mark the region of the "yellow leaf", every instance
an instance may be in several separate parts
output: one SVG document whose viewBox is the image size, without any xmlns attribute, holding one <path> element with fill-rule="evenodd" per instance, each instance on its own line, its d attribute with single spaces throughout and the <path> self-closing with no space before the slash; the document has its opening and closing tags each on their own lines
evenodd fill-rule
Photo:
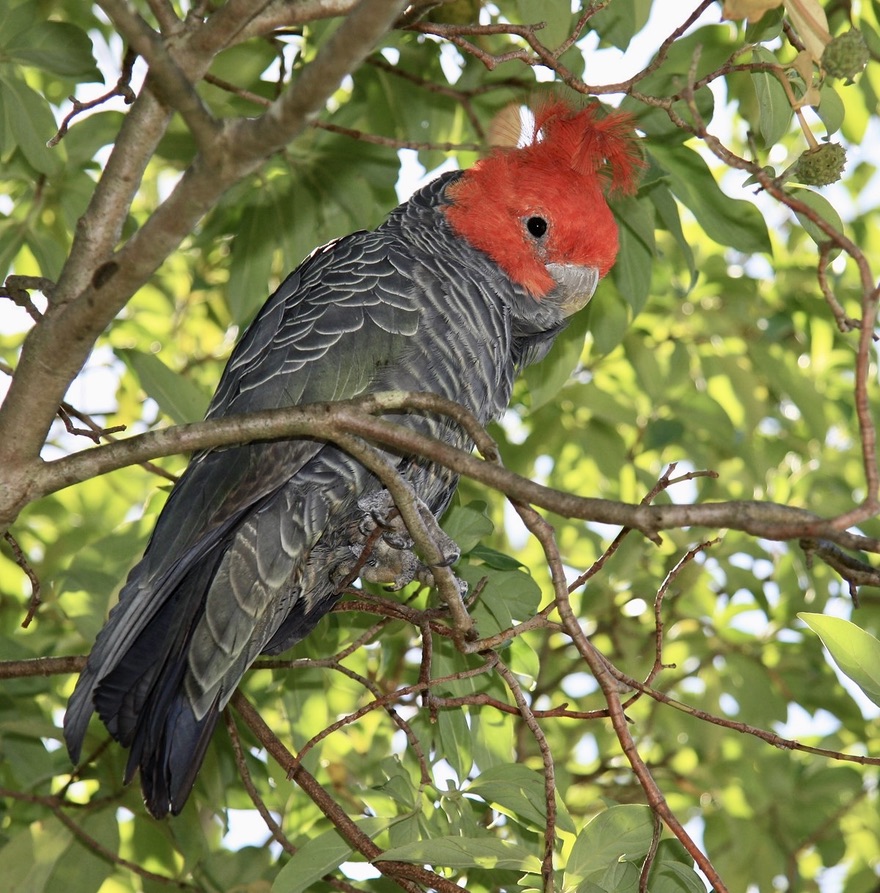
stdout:
<svg viewBox="0 0 880 893">
<path fill-rule="evenodd" d="M 819 90 L 814 81 L 814 67 L 813 56 L 805 50 L 800 52 L 791 64 L 807 85 L 804 94 L 793 106 L 798 109 L 808 106 L 817 106 L 821 98 Z"/>
<path fill-rule="evenodd" d="M 735 20 L 747 18 L 753 22 L 758 21 L 767 10 L 775 8 L 781 4 L 783 0 L 724 0 L 722 16 L 726 19 Z"/>
<path fill-rule="evenodd" d="M 800 52 L 791 64 L 806 84 L 811 83 L 813 78 L 813 68 L 814 64 L 813 59 L 810 53 L 805 50 Z"/>
<path fill-rule="evenodd" d="M 797 33 L 813 61 L 819 63 L 825 47 L 831 38 L 825 13 L 818 0 L 784 0 L 787 13 Z"/>
</svg>

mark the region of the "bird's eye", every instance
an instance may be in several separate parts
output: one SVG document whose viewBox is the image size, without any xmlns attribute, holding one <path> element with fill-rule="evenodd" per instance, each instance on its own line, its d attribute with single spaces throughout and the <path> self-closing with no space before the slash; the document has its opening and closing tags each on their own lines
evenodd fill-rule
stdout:
<svg viewBox="0 0 880 893">
<path fill-rule="evenodd" d="M 530 234 L 538 239 L 546 233 L 548 226 L 547 222 L 544 218 L 537 216 L 531 216 L 526 222 L 526 226 Z"/>
</svg>

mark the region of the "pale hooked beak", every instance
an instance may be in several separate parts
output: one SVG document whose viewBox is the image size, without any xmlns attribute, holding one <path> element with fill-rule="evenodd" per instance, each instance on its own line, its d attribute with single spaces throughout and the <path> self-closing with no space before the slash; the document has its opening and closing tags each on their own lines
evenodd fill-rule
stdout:
<svg viewBox="0 0 880 893">
<path fill-rule="evenodd" d="M 563 314 L 568 317 L 579 311 L 590 301 L 599 281 L 599 270 L 595 267 L 551 263 L 546 265 L 546 269 L 557 284 L 559 297 L 558 302 Z"/>
</svg>

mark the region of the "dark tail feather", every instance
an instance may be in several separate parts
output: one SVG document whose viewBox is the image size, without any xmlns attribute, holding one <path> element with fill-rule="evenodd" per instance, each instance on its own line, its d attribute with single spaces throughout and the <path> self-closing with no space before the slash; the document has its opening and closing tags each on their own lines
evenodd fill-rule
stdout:
<svg viewBox="0 0 880 893">
<path fill-rule="evenodd" d="M 215 701 L 202 719 L 197 719 L 184 694 L 177 694 L 162 723 L 145 722 L 143 733 L 136 737 L 126 769 L 125 782 L 129 782 L 139 768 L 145 806 L 154 817 L 161 818 L 170 812 L 175 815 L 181 812 L 193 787 L 219 717 L 218 705 Z"/>
<path fill-rule="evenodd" d="M 163 680 L 166 687 L 169 674 L 180 679 L 185 668 L 186 628 L 177 616 L 180 612 L 176 599 L 170 599 L 160 610 L 134 641 L 114 668 L 100 679 L 95 688 L 92 699 L 94 708 L 114 738 L 124 746 L 130 747 L 145 715 L 152 712 L 150 705 L 155 699 L 156 686 Z"/>
<path fill-rule="evenodd" d="M 219 715 L 216 701 L 201 719 L 195 715 L 183 685 L 192 630 L 204 609 L 204 600 L 222 551 L 217 549 L 209 560 L 188 570 L 173 581 L 173 590 L 162 605 L 121 652 L 121 642 L 132 635 L 131 626 L 138 622 L 122 600 L 112 614 L 73 693 L 65 720 L 65 734 L 72 759 L 78 763 L 91 712 L 96 711 L 114 738 L 131 750 L 124 779 L 127 784 L 140 768 L 142 789 L 148 810 L 157 817 L 180 812 L 190 793 Z"/>
<path fill-rule="evenodd" d="M 94 696 L 94 705 L 100 717 L 117 740 L 131 749 L 123 781 L 128 784 L 139 769 L 145 804 L 152 815 L 158 818 L 181 811 L 193 786 L 219 715 L 217 699 L 202 717 L 197 717 L 187 695 L 184 682 L 187 665 L 187 655 L 194 617 L 189 615 L 183 623 L 170 604 L 163 609 L 128 652 L 124 661 L 97 685 Z M 150 654 L 156 663 L 144 665 Z M 202 611 L 191 612 L 197 617 Z"/>
</svg>

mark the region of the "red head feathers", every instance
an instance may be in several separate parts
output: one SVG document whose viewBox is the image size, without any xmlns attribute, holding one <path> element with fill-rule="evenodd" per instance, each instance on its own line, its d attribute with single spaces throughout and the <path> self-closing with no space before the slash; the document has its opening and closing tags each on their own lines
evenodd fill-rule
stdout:
<svg viewBox="0 0 880 893">
<path fill-rule="evenodd" d="M 452 203 L 444 211 L 455 232 L 492 259 L 515 281 L 540 300 L 557 285 L 547 269 L 547 263 L 592 267 L 603 277 L 614 263 L 618 246 L 617 227 L 606 200 L 606 194 L 635 192 L 637 174 L 643 165 L 629 116 L 617 113 L 602 116 L 598 103 L 576 110 L 558 100 L 536 111 L 531 141 L 521 148 L 497 150 L 464 173 L 446 192 Z"/>
</svg>

